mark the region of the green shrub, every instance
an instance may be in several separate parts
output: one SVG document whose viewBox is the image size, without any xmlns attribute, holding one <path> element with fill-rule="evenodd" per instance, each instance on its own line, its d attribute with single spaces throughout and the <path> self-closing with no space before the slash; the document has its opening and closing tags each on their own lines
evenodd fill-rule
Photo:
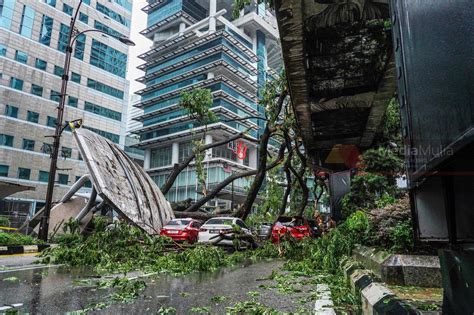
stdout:
<svg viewBox="0 0 474 315">
<path fill-rule="evenodd" d="M 19 233 L 8 233 L 0 232 L 0 246 L 17 245 L 28 245 L 39 244 L 43 243 L 43 242 L 35 238 L 28 235 L 24 235 Z"/>
<path fill-rule="evenodd" d="M 404 220 L 406 221 L 399 222 L 392 228 L 389 231 L 389 238 L 392 244 L 391 249 L 396 252 L 406 251 L 410 251 L 414 247 L 413 238 L 413 232 L 411 220 Z"/>
<path fill-rule="evenodd" d="M 3 216 L 0 216 L 0 226 L 9 227 L 10 225 L 10 221 L 7 217 Z"/>
</svg>

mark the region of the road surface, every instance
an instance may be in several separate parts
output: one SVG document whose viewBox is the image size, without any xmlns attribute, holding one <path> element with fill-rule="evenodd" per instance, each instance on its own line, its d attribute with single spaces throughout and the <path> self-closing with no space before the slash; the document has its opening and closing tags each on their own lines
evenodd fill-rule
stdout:
<svg viewBox="0 0 474 315">
<path fill-rule="evenodd" d="M 162 307 L 172 307 L 176 309 L 176 314 L 191 314 L 191 309 L 198 307 L 209 307 L 212 314 L 224 314 L 226 306 L 231 306 L 237 302 L 242 301 L 254 300 L 279 310 L 287 312 L 304 309 L 310 313 L 313 307 L 313 303 L 310 299 L 305 303 L 301 300 L 310 295 L 311 288 L 302 292 L 280 293 L 275 280 L 263 280 L 271 275 L 273 270 L 280 270 L 283 261 L 272 261 L 238 266 L 224 269 L 211 273 L 194 273 L 183 276 L 159 275 L 144 278 L 147 283 L 147 287 L 137 300 L 130 304 L 116 303 L 98 312 L 105 314 L 127 314 L 156 313 Z M 79 311 L 98 303 L 110 303 L 111 290 L 107 289 L 98 289 L 92 285 L 78 284 L 80 280 L 89 279 L 97 280 L 95 273 L 85 269 L 71 269 L 63 266 L 55 267 L 32 268 L 31 264 L 35 259 L 33 255 L 6 258 L 0 256 L 0 265 L 16 265 L 15 270 L 3 270 L 0 274 L 0 306 L 21 303 L 20 312 L 40 313 L 47 314 Z M 222 296 L 221 301 L 216 302 L 216 296 Z"/>
</svg>

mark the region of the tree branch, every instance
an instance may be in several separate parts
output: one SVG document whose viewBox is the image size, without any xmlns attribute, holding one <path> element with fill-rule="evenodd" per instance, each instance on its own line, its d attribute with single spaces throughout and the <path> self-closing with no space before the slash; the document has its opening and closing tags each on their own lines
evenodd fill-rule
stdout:
<svg viewBox="0 0 474 315">
<path fill-rule="evenodd" d="M 193 161 L 196 155 L 193 151 L 183 162 L 174 165 L 171 173 L 168 177 L 166 182 L 160 189 L 165 195 L 171 188 L 179 174 Z M 255 139 L 249 137 L 246 133 L 249 129 L 245 130 L 245 131 L 223 140 L 205 145 L 198 152 L 202 152 L 215 147 L 226 144 L 230 142 L 238 139 L 243 138 L 250 141 L 255 142 Z"/>
<path fill-rule="evenodd" d="M 240 178 L 255 175 L 260 169 L 256 170 L 251 170 L 234 174 L 228 177 L 222 182 L 217 185 L 211 193 L 204 197 L 199 200 L 194 204 L 187 209 L 186 208 L 186 212 L 192 212 L 197 210 L 207 202 L 217 196 L 218 193 L 233 181 Z M 280 149 L 280 153 L 277 160 L 272 163 L 266 167 L 265 172 L 279 165 L 284 156 L 285 148 L 282 144 Z"/>
<path fill-rule="evenodd" d="M 239 211 L 239 215 L 243 220 L 247 217 L 250 212 L 254 202 L 258 194 L 266 174 L 267 157 L 267 150 L 270 137 L 273 129 L 270 125 L 270 121 L 267 121 L 265 128 L 260 140 L 259 153 L 259 163 L 256 175 L 255 177 L 243 206 Z M 288 94 L 287 88 L 284 88 L 281 92 L 278 99 L 276 106 L 276 112 L 275 119 L 277 119 L 281 111 L 286 98 Z M 285 148 L 284 144 L 282 147 Z"/>
</svg>

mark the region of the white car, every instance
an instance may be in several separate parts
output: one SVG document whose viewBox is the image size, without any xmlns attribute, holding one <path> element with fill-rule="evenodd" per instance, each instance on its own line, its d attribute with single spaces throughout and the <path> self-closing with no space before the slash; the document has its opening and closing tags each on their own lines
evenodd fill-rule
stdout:
<svg viewBox="0 0 474 315">
<path fill-rule="evenodd" d="M 232 235 L 233 228 L 234 225 L 239 226 L 245 234 L 251 235 L 251 231 L 240 218 L 230 217 L 218 217 L 207 220 L 201 227 L 198 236 L 198 243 L 207 243 L 219 245 L 233 246 L 233 240 L 223 240 L 216 242 L 219 238 L 218 233 L 224 233 L 227 235 Z"/>
</svg>

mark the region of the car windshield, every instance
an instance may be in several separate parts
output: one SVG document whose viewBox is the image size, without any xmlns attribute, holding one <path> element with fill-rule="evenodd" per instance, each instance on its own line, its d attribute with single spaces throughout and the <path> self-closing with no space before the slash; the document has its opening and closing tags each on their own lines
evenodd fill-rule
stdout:
<svg viewBox="0 0 474 315">
<path fill-rule="evenodd" d="M 232 225 L 233 223 L 233 219 L 223 218 L 213 218 L 215 219 L 211 219 L 206 222 L 206 225 Z"/>
<path fill-rule="evenodd" d="M 187 225 L 192 221 L 188 220 L 174 220 L 170 221 L 167 225 L 173 226 L 186 225 Z"/>
<path fill-rule="evenodd" d="M 283 226 L 290 227 L 299 226 L 304 225 L 304 221 L 302 218 L 294 217 L 280 217 L 277 222 L 278 223 L 282 224 Z"/>
</svg>

